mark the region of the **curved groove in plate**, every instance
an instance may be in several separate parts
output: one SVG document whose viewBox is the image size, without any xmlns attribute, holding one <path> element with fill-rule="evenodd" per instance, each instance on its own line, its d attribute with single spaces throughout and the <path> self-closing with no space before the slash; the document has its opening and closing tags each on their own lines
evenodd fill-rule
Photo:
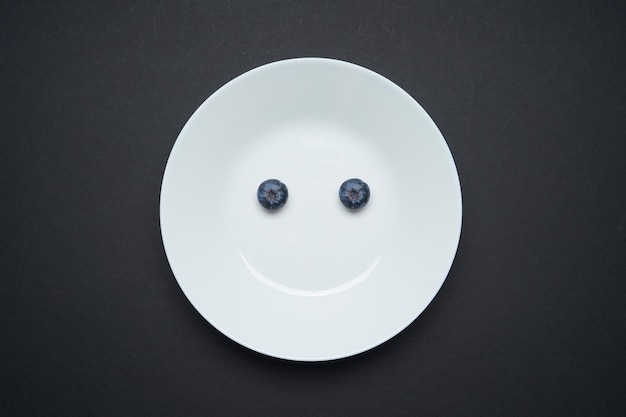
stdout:
<svg viewBox="0 0 626 417">
<path fill-rule="evenodd" d="M 272 280 L 258 270 L 248 261 L 239 248 L 236 248 L 243 262 L 253 277 L 264 284 L 274 289 L 291 295 L 307 297 L 321 297 L 336 294 L 347 290 L 363 282 L 372 272 L 378 264 L 382 256 L 382 252 L 377 258 L 366 270 L 351 280 L 343 284 L 324 290 L 316 290 L 314 291 L 297 289 L 282 285 Z"/>
</svg>

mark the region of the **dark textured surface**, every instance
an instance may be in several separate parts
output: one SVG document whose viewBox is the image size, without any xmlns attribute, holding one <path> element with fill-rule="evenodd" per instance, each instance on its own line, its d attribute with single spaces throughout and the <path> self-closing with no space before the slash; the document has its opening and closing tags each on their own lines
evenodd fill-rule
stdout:
<svg viewBox="0 0 626 417">
<path fill-rule="evenodd" d="M 521 2 L 504 1 L 354 2 L 122 1 L 108 2 L 2 2 L 0 6 L 0 211 L 0 416 L 222 415 L 247 416 L 394 415 L 620 416 L 626 414 L 626 47 L 626 7 L 623 1 Z M 426 312 L 401 335 L 369 353 L 333 363 L 305 365 L 273 360 L 239 347 L 208 325 L 187 302 L 168 267 L 160 239 L 158 209 L 161 176 L 169 152 L 184 122 L 204 99 L 230 79 L 261 64 L 296 56 L 328 56 L 354 62 L 387 76 L 416 98 L 433 117 L 449 143 L 459 170 L 464 196 L 464 226 L 458 255 L 444 287 Z"/>
</svg>

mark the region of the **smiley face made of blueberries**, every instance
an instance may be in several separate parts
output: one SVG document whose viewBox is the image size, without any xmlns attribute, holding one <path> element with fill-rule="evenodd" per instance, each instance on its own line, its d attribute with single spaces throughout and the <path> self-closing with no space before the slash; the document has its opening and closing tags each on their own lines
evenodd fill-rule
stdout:
<svg viewBox="0 0 626 417">
<path fill-rule="evenodd" d="M 339 189 L 339 199 L 344 206 L 351 210 L 361 209 L 366 206 L 370 198 L 370 190 L 368 184 L 357 178 L 353 178 L 347 180 L 342 183 Z M 271 211 L 280 209 L 286 204 L 289 195 L 287 185 L 276 179 L 269 179 L 262 182 L 259 186 L 257 192 L 257 198 L 262 207 Z"/>
</svg>

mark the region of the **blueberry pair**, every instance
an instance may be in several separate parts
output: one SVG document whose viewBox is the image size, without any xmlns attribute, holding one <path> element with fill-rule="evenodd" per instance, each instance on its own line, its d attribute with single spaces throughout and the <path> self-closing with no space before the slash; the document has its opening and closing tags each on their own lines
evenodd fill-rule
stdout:
<svg viewBox="0 0 626 417">
<path fill-rule="evenodd" d="M 359 179 L 353 178 L 342 183 L 339 190 L 339 196 L 340 200 L 344 206 L 350 209 L 358 209 L 363 207 L 368 203 L 370 196 L 370 192 L 369 187 L 366 183 Z M 288 190 L 285 184 L 275 179 L 270 179 L 261 183 L 257 191 L 257 197 L 260 204 L 265 208 L 269 210 L 275 210 L 284 206 L 288 198 Z"/>
</svg>

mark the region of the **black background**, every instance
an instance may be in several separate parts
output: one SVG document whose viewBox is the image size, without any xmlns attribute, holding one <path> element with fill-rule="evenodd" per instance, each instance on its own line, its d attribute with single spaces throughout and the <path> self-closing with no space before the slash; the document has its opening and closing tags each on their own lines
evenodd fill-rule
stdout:
<svg viewBox="0 0 626 417">
<path fill-rule="evenodd" d="M 0 8 L 0 321 L 0 415 L 185 415 L 360 416 L 475 415 L 622 415 L 626 414 L 626 5 L 618 1 L 351 2 L 134 1 L 100 2 L 52 1 L 2 2 Z M 464 223 L 458 255 L 442 290 L 422 316 L 392 341 L 357 357 L 328 363 L 304 364 L 271 359 L 238 346 L 207 324 L 185 299 L 169 268 L 161 243 L 158 210 L 161 178 L 170 149 L 187 118 L 215 90 L 242 72 L 272 61 L 299 56 L 331 57 L 360 64 L 389 78 L 415 97 L 438 124 L 455 157 L 463 189 Z"/>
</svg>

